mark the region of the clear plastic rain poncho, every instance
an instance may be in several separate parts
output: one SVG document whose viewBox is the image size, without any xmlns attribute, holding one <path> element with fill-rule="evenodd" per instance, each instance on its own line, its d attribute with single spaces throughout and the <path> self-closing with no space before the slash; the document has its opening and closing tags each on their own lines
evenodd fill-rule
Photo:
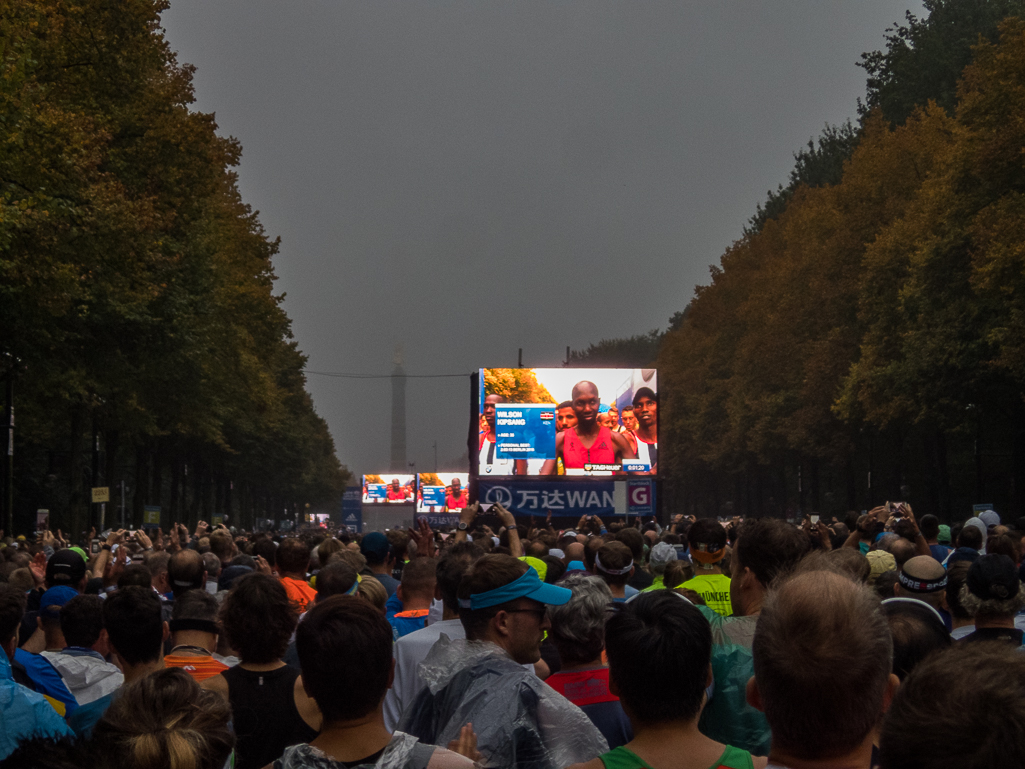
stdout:
<svg viewBox="0 0 1025 769">
<path fill-rule="evenodd" d="M 768 755 L 771 733 L 765 715 L 746 702 L 746 684 L 754 674 L 752 646 L 758 616 L 722 617 L 706 606 L 697 606 L 698 610 L 710 621 L 713 642 L 712 665 L 714 692 L 700 716 L 699 727 L 702 733 L 714 740 L 746 750 L 757 756 Z"/>
<path fill-rule="evenodd" d="M 349 765 L 349 769 L 427 769 L 435 758 L 436 747 L 419 742 L 416 738 L 401 732 L 395 732 L 377 762 L 355 765 Z M 287 748 L 281 758 L 273 765 L 275 769 L 336 769 L 345 765 L 332 759 L 318 749 L 308 744 L 301 744 Z M 468 765 L 465 759 L 455 762 L 435 759 L 432 763 L 440 767 Z M 454 757 L 447 751 L 443 750 L 439 753 Z"/>
<path fill-rule="evenodd" d="M 443 634 L 419 667 L 420 676 L 426 685 L 407 708 L 399 725 L 400 730 L 431 744 L 444 745 L 457 738 L 462 726 L 472 722 L 484 766 L 502 769 L 515 766 L 519 769 L 562 769 L 572 764 L 591 760 L 608 751 L 606 739 L 582 711 L 512 659 L 497 645 L 482 641 L 451 640 Z"/>
</svg>

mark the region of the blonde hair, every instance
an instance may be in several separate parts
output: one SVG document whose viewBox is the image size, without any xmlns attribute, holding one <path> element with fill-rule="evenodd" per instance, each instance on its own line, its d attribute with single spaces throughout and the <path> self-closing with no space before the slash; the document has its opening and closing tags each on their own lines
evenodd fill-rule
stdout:
<svg viewBox="0 0 1025 769">
<path fill-rule="evenodd" d="M 372 577 L 364 576 L 361 581 L 357 593 L 383 613 L 386 611 L 386 605 L 388 598 L 388 594 L 386 589 L 381 582 Z"/>
<path fill-rule="evenodd" d="M 235 737 L 229 725 L 231 713 L 227 700 L 216 692 L 203 690 L 195 680 L 181 669 L 173 668 L 153 673 L 126 687 L 112 703 L 93 730 L 93 742 L 99 758 L 98 765 L 120 769 L 221 769 L 234 749 Z"/>
<path fill-rule="evenodd" d="M 321 564 L 322 566 L 341 561 L 349 564 L 359 574 L 366 568 L 367 564 L 365 557 L 359 552 L 357 544 L 355 550 L 351 549 L 351 544 L 349 548 L 344 548 L 328 556 L 327 560 Z"/>
<path fill-rule="evenodd" d="M 344 549 L 344 545 L 338 540 L 334 538 L 327 538 L 317 546 L 318 563 L 322 566 L 326 565 L 330 557 L 334 554 Z"/>
</svg>

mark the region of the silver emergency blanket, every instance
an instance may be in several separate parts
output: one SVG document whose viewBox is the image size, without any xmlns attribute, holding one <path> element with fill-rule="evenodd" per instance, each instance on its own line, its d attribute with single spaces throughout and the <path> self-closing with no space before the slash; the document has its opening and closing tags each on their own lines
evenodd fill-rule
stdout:
<svg viewBox="0 0 1025 769">
<path fill-rule="evenodd" d="M 482 641 L 450 640 L 444 633 L 417 669 L 425 686 L 404 712 L 398 729 L 430 744 L 445 745 L 458 737 L 462 726 L 472 722 L 484 766 L 496 769 L 562 769 L 573 764 L 591 760 L 608 751 L 608 745 L 602 734 L 581 710 L 511 658 L 497 645 Z"/>
</svg>

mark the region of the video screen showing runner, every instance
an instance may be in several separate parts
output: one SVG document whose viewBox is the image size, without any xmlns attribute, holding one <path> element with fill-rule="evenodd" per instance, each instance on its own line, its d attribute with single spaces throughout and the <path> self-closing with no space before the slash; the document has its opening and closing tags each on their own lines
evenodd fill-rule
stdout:
<svg viewBox="0 0 1025 769">
<path fill-rule="evenodd" d="M 362 504 L 411 504 L 415 501 L 416 485 L 416 479 L 414 475 L 408 474 L 369 474 L 363 476 L 362 493 Z"/>
<path fill-rule="evenodd" d="M 479 477 L 555 476 L 657 475 L 658 459 L 657 419 L 658 403 L 657 372 L 653 369 L 610 369 L 560 368 L 552 369 L 480 369 L 477 468 Z"/>
<path fill-rule="evenodd" d="M 419 513 L 458 513 L 469 504 L 468 495 L 469 473 L 450 473 L 442 472 L 440 473 L 418 473 L 417 506 L 415 510 Z"/>
</svg>

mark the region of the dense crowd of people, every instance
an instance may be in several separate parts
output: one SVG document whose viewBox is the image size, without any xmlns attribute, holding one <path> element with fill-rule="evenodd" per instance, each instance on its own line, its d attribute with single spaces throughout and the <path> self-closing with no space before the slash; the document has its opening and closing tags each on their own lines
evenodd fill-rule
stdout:
<svg viewBox="0 0 1025 769">
<path fill-rule="evenodd" d="M 202 523 L 193 531 L 110 531 L 94 553 L 52 532 L 6 540 L 0 554 L 0 753 L 2 767 L 237 769 L 457 769 L 464 766 L 603 769 L 1025 767 L 1025 590 L 1022 586 L 1025 518 L 1007 525 L 991 510 L 949 528 L 929 514 L 918 520 L 908 504 L 888 504 L 844 521 L 674 518 L 669 525 L 583 516 L 571 530 L 523 522 L 496 505 L 500 528 L 482 527 L 475 504 L 462 511 L 458 528 L 358 533 L 312 529 L 289 535 L 241 532 Z"/>
</svg>

